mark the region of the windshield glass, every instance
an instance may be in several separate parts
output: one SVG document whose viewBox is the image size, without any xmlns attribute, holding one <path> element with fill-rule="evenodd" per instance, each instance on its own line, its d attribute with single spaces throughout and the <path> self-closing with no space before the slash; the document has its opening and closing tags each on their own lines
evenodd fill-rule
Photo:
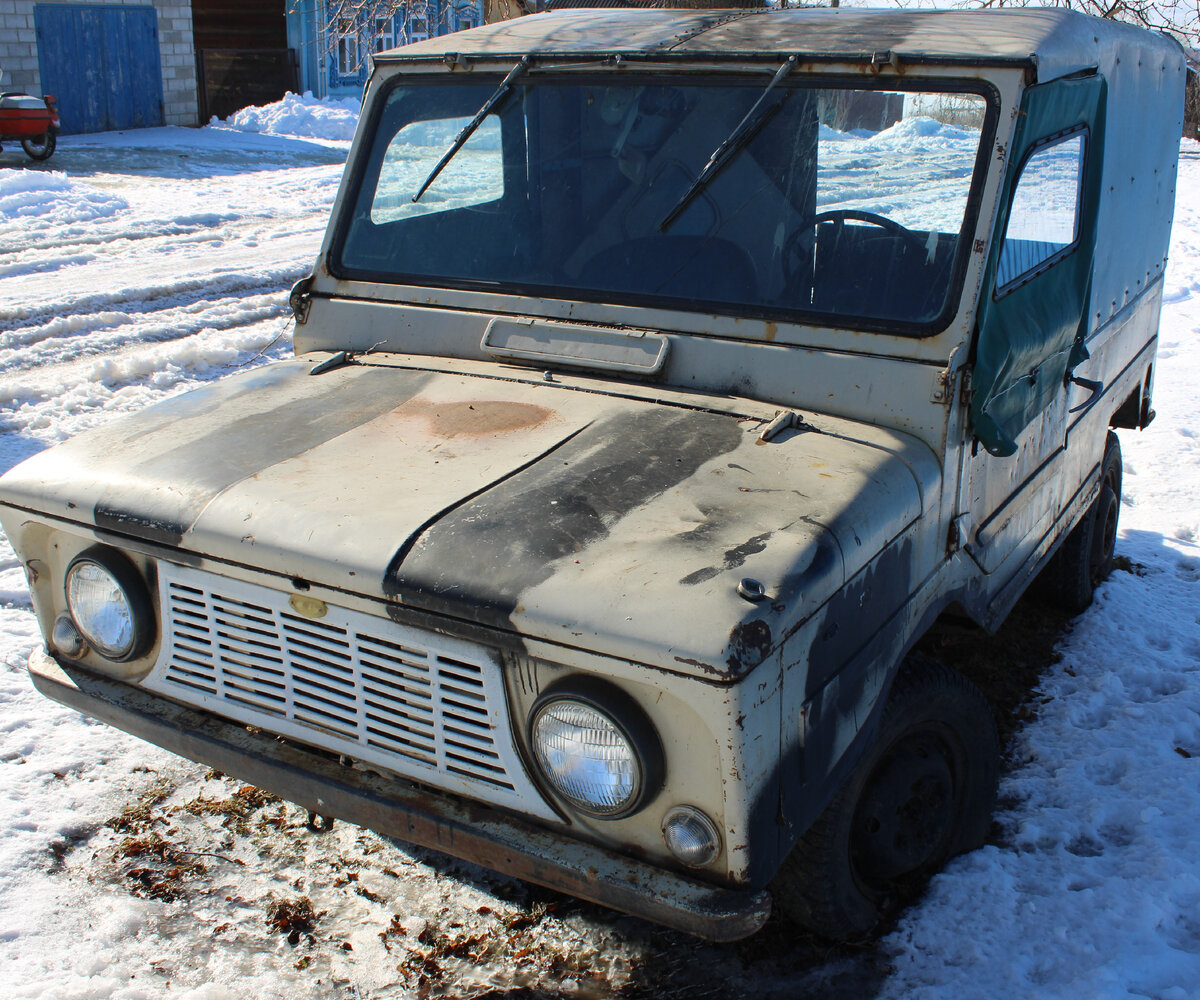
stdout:
<svg viewBox="0 0 1200 1000">
<path fill-rule="evenodd" d="M 383 101 L 373 139 L 357 169 L 357 190 L 340 225 L 331 264 L 338 276 L 767 317 L 820 319 L 838 325 L 927 333 L 948 321 L 956 279 L 965 261 L 964 234 L 974 221 L 971 191 L 989 102 L 977 94 L 862 90 L 783 83 L 764 95 L 765 80 L 609 79 L 561 77 L 520 80 L 492 109 L 418 200 L 412 199 L 461 131 L 495 93 L 499 79 L 399 81 Z M 703 168 L 761 100 L 716 170 Z"/>
</svg>

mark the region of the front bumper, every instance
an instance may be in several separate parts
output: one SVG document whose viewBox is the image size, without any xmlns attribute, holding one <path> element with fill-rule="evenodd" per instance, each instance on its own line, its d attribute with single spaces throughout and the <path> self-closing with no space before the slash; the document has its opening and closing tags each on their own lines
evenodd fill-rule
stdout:
<svg viewBox="0 0 1200 1000">
<path fill-rule="evenodd" d="M 502 812 L 393 779 L 353 770 L 327 757 L 200 710 L 192 709 L 77 666 L 62 666 L 42 649 L 31 654 L 29 672 L 36 688 L 45 696 L 192 760 L 208 764 L 314 812 L 334 816 L 389 836 L 713 941 L 735 941 L 759 931 L 769 915 L 772 901 L 767 891 L 739 891 L 712 886 L 596 846 L 573 841 Z"/>
</svg>

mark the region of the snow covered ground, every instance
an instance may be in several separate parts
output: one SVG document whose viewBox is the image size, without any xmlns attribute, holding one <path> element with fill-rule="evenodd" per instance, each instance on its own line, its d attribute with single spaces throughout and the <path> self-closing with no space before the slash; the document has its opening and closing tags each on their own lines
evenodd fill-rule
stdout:
<svg viewBox="0 0 1200 1000">
<path fill-rule="evenodd" d="M 1200 145 L 1185 141 L 1155 401 L 1160 417 L 1145 433 L 1122 432 L 1126 483 L 1118 550 L 1132 569 L 1115 573 L 1066 638 L 1037 695 L 1035 717 L 1017 734 L 995 843 L 955 863 L 873 951 L 828 956 L 771 924 L 760 946 L 713 948 L 394 844 L 343 823 L 326 833 L 311 831 L 299 811 L 52 704 L 33 692 L 24 668 L 37 637 L 22 571 L 5 540 L 0 543 L 0 998 L 145 998 L 499 996 L 654 996 L 656 982 L 690 982 L 671 996 L 970 998 L 1200 998 L 1200 408 Z M 341 172 L 353 109 L 294 98 L 216 126 L 63 138 L 51 162 L 33 167 L 16 148 L 0 152 L 0 469 L 90 426 L 291 349 L 285 289 L 311 265 Z"/>
</svg>

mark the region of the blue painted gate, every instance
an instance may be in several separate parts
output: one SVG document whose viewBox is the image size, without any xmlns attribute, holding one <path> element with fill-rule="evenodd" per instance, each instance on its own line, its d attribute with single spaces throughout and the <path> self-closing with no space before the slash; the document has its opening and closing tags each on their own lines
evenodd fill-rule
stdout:
<svg viewBox="0 0 1200 1000">
<path fill-rule="evenodd" d="M 35 4 L 34 9 L 42 92 L 57 96 L 63 133 L 93 132 L 163 125 L 163 95 L 156 12 L 152 6 L 115 6 L 96 4 Z"/>
</svg>

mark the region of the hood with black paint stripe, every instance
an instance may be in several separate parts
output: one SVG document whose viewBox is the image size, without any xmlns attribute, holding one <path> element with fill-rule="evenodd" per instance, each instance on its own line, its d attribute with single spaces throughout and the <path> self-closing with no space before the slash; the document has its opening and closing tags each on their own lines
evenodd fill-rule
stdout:
<svg viewBox="0 0 1200 1000">
<path fill-rule="evenodd" d="M 311 378 L 311 360 L 277 363 L 209 385 L 114 422 L 28 460 L 0 480 L 0 501 L 104 529 L 541 639 L 702 675 L 735 676 L 762 660 L 789 626 L 803 620 L 920 514 L 922 490 L 907 452 L 924 446 L 887 432 L 830 421 L 759 442 L 761 419 L 536 383 L 354 364 Z M 762 582 L 767 598 L 753 603 L 736 593 L 743 576 Z"/>
</svg>

